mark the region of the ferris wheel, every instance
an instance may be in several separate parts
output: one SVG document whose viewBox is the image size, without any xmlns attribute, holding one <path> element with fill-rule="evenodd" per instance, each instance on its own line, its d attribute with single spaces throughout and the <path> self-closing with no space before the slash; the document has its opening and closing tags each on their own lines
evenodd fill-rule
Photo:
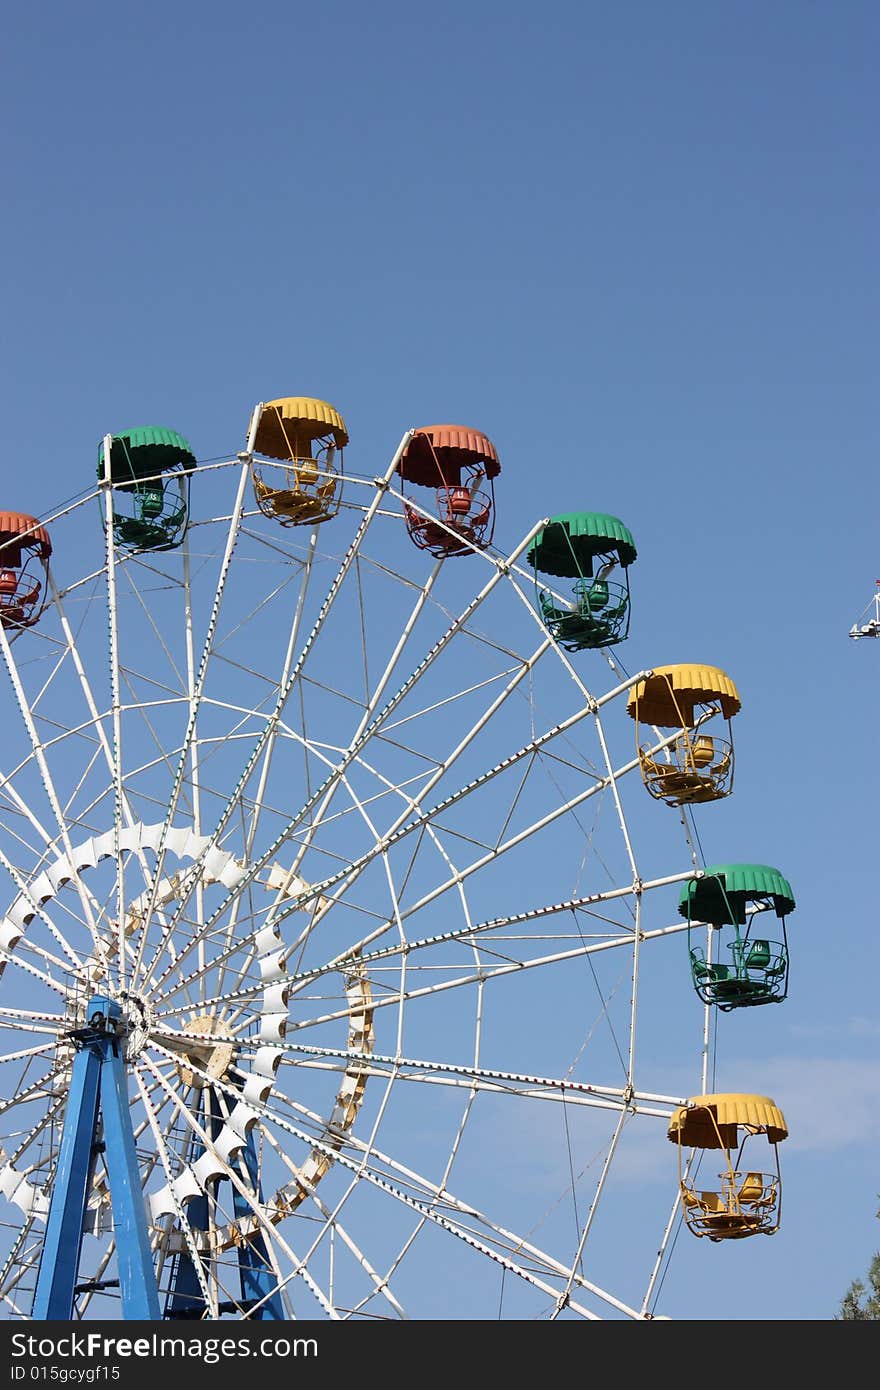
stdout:
<svg viewBox="0 0 880 1390">
<path fill-rule="evenodd" d="M 861 613 L 857 622 L 852 625 L 849 631 L 849 636 L 856 640 L 867 637 L 880 637 L 880 580 L 878 580 L 872 597 Z"/>
<path fill-rule="evenodd" d="M 768 1183 L 758 1183 L 762 1220 L 714 1222 L 693 1179 L 698 1149 L 735 1150 L 737 1133 L 784 1139 L 783 1115 L 769 1098 L 713 1094 L 708 1016 L 715 1006 L 780 1000 L 780 954 L 768 989 L 745 922 L 771 908 L 780 919 L 795 906 L 789 884 L 767 866 L 700 866 L 687 832 L 690 808 L 730 792 L 737 686 L 715 666 L 665 665 L 626 673 L 617 650 L 629 631 L 634 537 L 620 519 L 589 511 L 537 517 L 525 535 L 499 544 L 495 513 L 502 459 L 480 430 L 448 425 L 409 429 L 379 469 L 342 467 L 349 430 L 328 402 L 296 396 L 256 406 L 240 453 L 204 461 L 176 430 L 153 427 L 105 435 L 92 466 L 95 487 L 56 511 L 0 514 L 0 644 L 7 674 L 0 807 L 0 862 L 7 891 L 0 929 L 0 1317 L 157 1319 L 646 1318 L 663 1315 L 659 1294 L 682 1221 L 715 1239 L 774 1229 Z M 753 968 L 734 991 L 710 944 L 725 929 Z"/>
</svg>

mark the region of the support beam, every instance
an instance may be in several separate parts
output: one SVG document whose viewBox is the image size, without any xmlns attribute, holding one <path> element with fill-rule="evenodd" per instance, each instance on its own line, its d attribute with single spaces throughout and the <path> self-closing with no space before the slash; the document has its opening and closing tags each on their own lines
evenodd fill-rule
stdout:
<svg viewBox="0 0 880 1390">
<path fill-rule="evenodd" d="M 130 1320 L 158 1320 L 160 1316 L 156 1282 L 131 1121 L 123 1051 L 124 1031 L 120 1006 L 105 996 L 95 996 L 86 1008 L 87 1025 L 70 1033 L 76 1050 L 56 1172 L 33 1305 L 33 1320 L 71 1321 L 74 1315 L 85 1211 L 97 1152 L 104 1151 L 111 1197 L 123 1318 Z"/>
<path fill-rule="evenodd" d="M 105 1147 L 105 1160 L 111 1197 L 123 1316 L 127 1320 L 158 1320 L 160 1316 L 155 1272 L 147 1228 L 145 1209 L 132 1127 L 124 1063 L 119 1046 L 109 1042 L 105 1047 L 101 1069 L 101 1102 Z"/>
<path fill-rule="evenodd" d="M 245 1307 L 257 1305 L 253 1319 L 286 1321 L 276 1277 L 269 1263 L 265 1239 L 262 1234 L 258 1234 L 238 1248 L 238 1254 L 242 1299 Z M 252 1189 L 260 1200 L 262 1195 L 259 1183 L 258 1168 L 253 1133 L 251 1129 L 242 1155 Z M 236 1219 L 251 1217 L 253 1213 L 250 1204 L 238 1188 L 233 1188 L 233 1210 Z"/>
<path fill-rule="evenodd" d="M 94 1162 L 102 1057 L 97 1049 L 83 1047 L 75 1055 L 55 1178 L 33 1305 L 33 1320 L 71 1320 L 80 1257 L 86 1201 Z"/>
<path fill-rule="evenodd" d="M 241 1310 L 248 1312 L 253 1308 L 252 1320 L 287 1321 L 276 1275 L 270 1263 L 264 1236 L 258 1232 L 240 1245 L 237 1252 L 241 1293 Z M 182 1251 L 177 1254 L 164 1314 L 167 1319 L 202 1319 L 205 1311 L 205 1302 L 189 1253 Z M 251 1186 L 258 1201 L 262 1200 L 254 1138 L 251 1131 L 241 1154 Z M 198 1195 L 188 1202 L 187 1218 L 193 1230 L 207 1230 L 209 1223 L 208 1198 Z M 219 1134 L 223 1122 L 216 1093 L 212 1088 L 206 1102 L 208 1131 L 213 1139 Z M 231 1192 L 235 1219 L 253 1217 L 253 1207 L 244 1194 L 234 1185 Z M 220 1311 L 238 1311 L 233 1304 L 220 1306 Z"/>
</svg>

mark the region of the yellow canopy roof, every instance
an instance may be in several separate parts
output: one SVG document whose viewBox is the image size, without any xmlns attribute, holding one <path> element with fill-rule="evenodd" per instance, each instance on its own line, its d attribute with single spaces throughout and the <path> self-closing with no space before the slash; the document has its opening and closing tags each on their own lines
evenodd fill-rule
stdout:
<svg viewBox="0 0 880 1390">
<path fill-rule="evenodd" d="M 737 1130 L 741 1127 L 752 1133 L 766 1133 L 769 1142 L 777 1143 L 787 1137 L 788 1131 L 783 1114 L 770 1098 L 758 1095 L 734 1093 L 696 1096 L 674 1112 L 667 1133 L 669 1139 L 684 1146 L 711 1149 L 735 1149 L 738 1143 Z"/>
<path fill-rule="evenodd" d="M 341 448 L 348 444 L 349 437 L 343 418 L 333 406 L 323 400 L 305 397 L 278 398 L 264 404 L 254 446 L 256 453 L 284 460 L 311 455 L 310 443 L 315 439 L 332 435 L 336 446 Z"/>
<path fill-rule="evenodd" d="M 741 700 L 735 684 L 721 669 L 712 666 L 683 664 L 654 667 L 651 676 L 639 682 L 631 689 L 627 704 L 627 713 L 641 722 L 662 727 L 693 727 L 695 705 L 718 701 L 725 719 L 734 716 L 741 707 Z"/>
</svg>

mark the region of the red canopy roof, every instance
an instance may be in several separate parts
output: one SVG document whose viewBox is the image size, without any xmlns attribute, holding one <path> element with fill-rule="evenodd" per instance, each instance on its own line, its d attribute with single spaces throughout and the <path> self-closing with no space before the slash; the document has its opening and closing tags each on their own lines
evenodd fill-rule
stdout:
<svg viewBox="0 0 880 1390">
<path fill-rule="evenodd" d="M 492 479 L 500 473 L 501 466 L 495 446 L 487 436 L 476 430 L 460 425 L 443 424 L 417 428 L 398 464 L 400 475 L 408 481 L 425 486 L 437 486 L 445 483 L 455 485 L 460 482 L 462 468 L 483 465 L 487 478 Z"/>
<path fill-rule="evenodd" d="M 40 559 L 46 559 L 53 553 L 48 531 L 33 517 L 26 514 L 3 511 L 0 514 L 0 545 L 18 539 L 21 545 L 29 549 L 37 549 Z M 4 556 L 0 551 L 0 564 Z"/>
</svg>

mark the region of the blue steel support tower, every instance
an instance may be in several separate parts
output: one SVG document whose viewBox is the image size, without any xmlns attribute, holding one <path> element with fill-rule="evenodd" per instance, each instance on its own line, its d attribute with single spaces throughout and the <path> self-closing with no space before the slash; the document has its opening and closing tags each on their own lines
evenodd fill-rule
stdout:
<svg viewBox="0 0 880 1390">
<path fill-rule="evenodd" d="M 110 1187 L 123 1317 L 128 1320 L 154 1320 L 159 1318 L 158 1297 L 130 1115 L 123 1050 L 124 1032 L 121 1007 L 108 997 L 94 996 L 88 1004 L 86 1026 L 71 1033 L 75 1048 L 70 1090 L 33 1306 L 34 1320 L 70 1320 L 73 1316 L 88 1192 L 97 1154 L 103 1152 Z"/>
<path fill-rule="evenodd" d="M 125 1062 L 126 1018 L 118 1002 L 99 994 L 89 999 L 85 1025 L 68 1034 L 75 1047 L 70 1086 L 32 1313 L 33 1320 L 72 1321 L 77 1294 L 94 1285 L 79 1282 L 81 1251 L 88 1198 L 98 1155 L 103 1155 L 110 1191 L 122 1310 L 124 1320 L 157 1320 L 162 1319 L 131 1118 Z M 237 1251 L 243 1310 L 259 1320 L 285 1320 L 281 1297 L 262 1234 L 257 1233 Z M 207 1308 L 189 1255 L 177 1257 L 164 1312 L 165 1318 L 203 1318 Z M 249 1135 L 242 1157 L 254 1192 L 260 1196 L 254 1139 Z M 189 1221 L 194 1230 L 208 1228 L 208 1198 L 202 1197 L 190 1202 Z M 236 1218 L 252 1214 L 247 1200 L 236 1190 L 232 1198 Z M 223 1305 L 219 1313 L 237 1311 L 231 1306 Z"/>
</svg>

